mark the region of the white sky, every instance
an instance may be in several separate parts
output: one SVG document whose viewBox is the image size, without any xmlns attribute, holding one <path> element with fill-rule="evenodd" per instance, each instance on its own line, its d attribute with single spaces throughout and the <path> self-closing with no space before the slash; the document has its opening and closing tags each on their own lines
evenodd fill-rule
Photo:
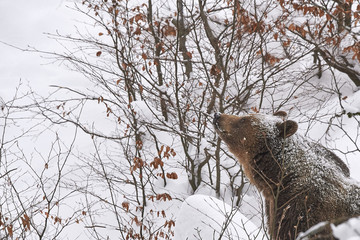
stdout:
<svg viewBox="0 0 360 240">
<path fill-rule="evenodd" d="M 34 47 L 40 50 L 57 51 L 61 51 L 62 47 L 54 40 L 45 35 L 44 33 L 54 33 L 57 31 L 64 34 L 75 32 L 76 18 L 80 16 L 75 11 L 66 7 L 72 3 L 65 0 L 19 0 L 15 2 L 11 0 L 0 0 L 0 41 L 13 45 L 20 48 Z M 40 93 L 44 94 L 51 91 L 48 86 L 55 83 L 66 85 L 70 83 L 78 85 L 82 76 L 73 72 L 68 71 L 64 66 L 59 67 L 58 64 L 49 64 L 50 61 L 35 53 L 23 52 L 0 43 L 0 97 L 6 100 L 12 97 L 20 79 L 25 83 L 29 83 L 33 89 Z"/>
</svg>

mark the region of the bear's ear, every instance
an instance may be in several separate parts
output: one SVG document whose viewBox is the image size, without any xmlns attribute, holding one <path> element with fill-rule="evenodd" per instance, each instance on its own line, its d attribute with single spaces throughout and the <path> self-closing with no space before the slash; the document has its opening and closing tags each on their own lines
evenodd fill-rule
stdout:
<svg viewBox="0 0 360 240">
<path fill-rule="evenodd" d="M 295 121 L 289 120 L 288 120 L 281 123 L 277 124 L 277 127 L 280 133 L 279 136 L 283 138 L 286 138 L 292 136 L 298 129 L 298 125 Z"/>
<path fill-rule="evenodd" d="M 284 118 L 288 117 L 287 116 L 287 113 L 284 111 L 278 111 L 272 114 L 275 116 L 278 116 Z"/>
</svg>

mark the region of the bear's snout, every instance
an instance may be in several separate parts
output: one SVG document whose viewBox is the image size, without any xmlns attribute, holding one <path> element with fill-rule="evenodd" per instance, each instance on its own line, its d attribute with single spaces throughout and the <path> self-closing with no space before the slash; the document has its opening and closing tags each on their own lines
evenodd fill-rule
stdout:
<svg viewBox="0 0 360 240">
<path fill-rule="evenodd" d="M 218 120 L 220 119 L 221 115 L 222 114 L 218 112 L 214 114 L 213 123 L 215 126 L 218 126 Z"/>
</svg>

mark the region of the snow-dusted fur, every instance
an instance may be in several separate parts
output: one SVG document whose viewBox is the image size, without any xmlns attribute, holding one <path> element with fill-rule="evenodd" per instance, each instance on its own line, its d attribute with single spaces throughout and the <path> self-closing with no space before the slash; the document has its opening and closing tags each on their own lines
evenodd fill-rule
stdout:
<svg viewBox="0 0 360 240">
<path fill-rule="evenodd" d="M 290 120 L 285 121 L 286 113 L 280 111 L 276 116 L 256 114 L 241 116 L 242 117 L 222 114 L 216 114 L 214 118 L 215 128 L 219 135 L 228 146 L 230 151 L 234 154 L 242 165 L 246 176 L 264 195 L 266 204 L 266 212 L 268 219 L 268 227 L 273 239 L 294 239 L 299 232 L 303 232 L 318 222 L 352 216 L 360 214 L 360 185 L 353 180 L 349 178 L 349 170 L 344 162 L 328 149 L 316 143 L 309 141 L 297 133 L 297 123 Z M 332 239 L 329 228 L 316 236 L 319 239 Z"/>
</svg>

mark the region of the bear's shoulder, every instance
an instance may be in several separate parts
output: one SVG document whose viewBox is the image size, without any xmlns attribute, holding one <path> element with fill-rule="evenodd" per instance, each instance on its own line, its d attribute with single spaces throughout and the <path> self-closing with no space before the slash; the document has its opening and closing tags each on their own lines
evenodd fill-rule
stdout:
<svg viewBox="0 0 360 240">
<path fill-rule="evenodd" d="M 296 165 L 300 164 L 303 166 L 296 166 L 299 170 L 307 166 L 313 169 L 320 169 L 324 171 L 336 172 L 340 173 L 346 177 L 350 177 L 350 173 L 349 169 L 343 160 L 341 159 L 333 152 L 319 143 L 310 140 L 297 133 L 286 140 L 290 141 L 286 144 L 285 152 L 290 162 Z"/>
</svg>

